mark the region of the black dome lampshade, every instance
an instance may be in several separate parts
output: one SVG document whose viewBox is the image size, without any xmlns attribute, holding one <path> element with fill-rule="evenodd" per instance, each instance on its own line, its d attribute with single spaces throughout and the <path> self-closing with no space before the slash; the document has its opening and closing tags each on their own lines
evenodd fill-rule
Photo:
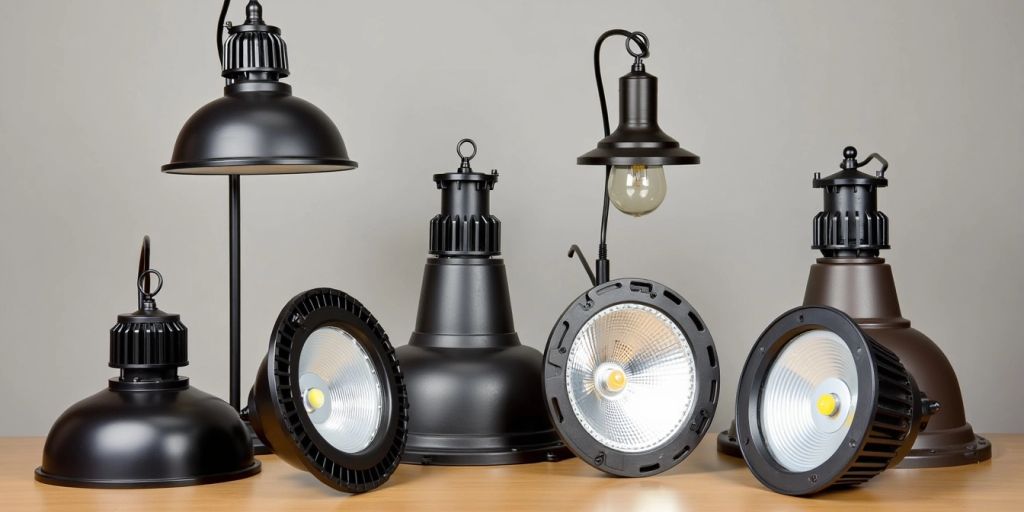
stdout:
<svg viewBox="0 0 1024 512">
<path fill-rule="evenodd" d="M 339 130 L 327 115 L 313 104 L 292 95 L 292 87 L 278 80 L 289 75 L 287 48 L 278 28 L 264 23 L 260 2 L 251 0 L 246 7 L 246 20 L 244 24 L 230 27 L 222 51 L 223 76 L 227 81 L 222 98 L 213 101 L 202 107 L 187 120 L 179 133 L 170 162 L 162 167 L 163 172 L 182 174 L 273 174 L 339 171 L 358 167 L 350 158 Z"/>
<path fill-rule="evenodd" d="M 408 401 L 402 373 L 387 335 L 374 316 L 357 300 L 341 291 L 328 288 L 317 288 L 298 294 L 285 305 L 274 325 L 267 354 L 259 368 L 246 411 L 259 438 L 287 463 L 309 472 L 322 482 L 338 490 L 351 493 L 365 492 L 384 484 L 397 468 L 406 442 L 408 427 Z"/>
<path fill-rule="evenodd" d="M 469 166 L 477 148 L 470 139 L 459 141 L 460 166 L 456 171 L 436 174 L 433 179 L 441 193 L 441 212 L 430 221 L 429 254 L 425 268 L 416 323 L 408 345 L 397 348 L 407 384 L 410 402 L 409 442 L 402 462 L 447 465 L 485 465 L 521 463 L 561 459 L 569 455 L 551 425 L 544 408 L 541 384 L 541 354 L 534 348 L 522 345 L 515 329 L 505 266 L 501 257 L 501 223 L 489 210 L 489 195 L 498 180 L 497 171 L 478 173 Z M 473 154 L 462 156 L 463 144 L 473 145 Z"/>
<path fill-rule="evenodd" d="M 358 164 L 350 158 L 338 128 L 324 112 L 309 102 L 293 96 L 291 86 L 280 81 L 290 74 L 287 48 L 278 28 L 264 23 L 261 3 L 250 0 L 245 9 L 245 23 L 233 26 L 224 23 L 231 0 L 224 0 L 217 28 L 218 51 L 226 84 L 223 97 L 208 103 L 193 114 L 180 130 L 169 162 L 162 167 L 163 172 L 175 174 L 227 175 L 229 184 L 230 336 L 230 378 L 229 403 L 238 410 L 241 404 L 240 363 L 240 257 L 241 176 L 327 172 L 354 169 Z M 258 438 L 254 437 L 257 453 L 269 453 Z M 225 27 L 228 33 L 226 39 L 222 37 Z"/>
<path fill-rule="evenodd" d="M 942 412 L 934 417 L 899 464 L 901 468 L 946 467 L 980 462 L 991 458 L 991 442 L 975 433 L 966 419 L 963 399 L 955 371 L 937 344 L 912 326 L 910 321 L 902 316 L 891 266 L 880 255 L 880 250 L 889 249 L 890 219 L 878 207 L 878 189 L 888 186 L 888 162 L 878 154 L 872 154 L 862 161 L 857 161 L 858 151 L 853 147 L 845 147 L 839 171 L 825 177 L 815 172 L 813 187 L 822 189 L 824 199 L 823 208 L 813 219 L 813 247 L 823 254 L 811 267 L 804 296 L 804 306 L 826 306 L 838 309 L 853 318 L 863 331 L 882 346 L 896 354 L 924 390 L 942 405 Z M 733 428 L 719 434 L 719 451 L 731 455 L 740 455 L 736 432 Z M 882 165 L 873 175 L 860 171 L 862 167 L 876 160 Z"/>
<path fill-rule="evenodd" d="M 120 377 L 111 378 L 107 388 L 73 405 L 58 418 L 49 432 L 44 447 L 42 464 L 36 471 L 36 480 L 48 484 L 79 487 L 120 488 L 167 487 L 210 483 L 243 478 L 260 472 L 260 464 L 253 456 L 253 447 L 245 427 L 235 411 L 224 401 L 190 386 L 188 377 L 178 376 L 178 368 L 187 365 L 187 329 L 177 314 L 167 313 L 157 308 L 154 297 L 163 285 L 161 274 L 149 267 L 149 240 L 145 237 L 137 282 L 139 303 L 137 311 L 118 316 L 117 323 L 110 331 L 110 366 L 120 370 Z M 150 276 L 157 278 L 156 290 L 150 288 Z"/>
<path fill-rule="evenodd" d="M 941 418 L 940 404 L 923 394 L 914 378 L 897 355 L 872 338 L 857 322 L 839 310 L 822 306 L 802 306 L 783 314 L 768 327 L 756 342 L 743 368 L 736 399 L 736 430 L 743 456 L 752 472 L 765 486 L 779 493 L 804 496 L 814 494 L 834 486 L 850 486 L 863 484 L 904 459 L 919 436 L 926 432 L 931 418 Z"/>
</svg>

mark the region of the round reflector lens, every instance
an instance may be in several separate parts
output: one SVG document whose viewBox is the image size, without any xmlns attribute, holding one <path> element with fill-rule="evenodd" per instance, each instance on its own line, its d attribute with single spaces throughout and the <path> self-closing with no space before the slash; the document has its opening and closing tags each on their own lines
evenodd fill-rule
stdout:
<svg viewBox="0 0 1024 512">
<path fill-rule="evenodd" d="M 856 408 L 858 383 L 856 363 L 847 343 L 832 331 L 817 329 L 799 334 L 786 344 L 769 369 L 765 381 L 759 412 L 766 447 L 774 460 L 786 470 L 794 472 L 808 471 L 825 463 L 837 450 L 847 437 Z"/>
<path fill-rule="evenodd" d="M 299 380 L 305 412 L 320 435 L 332 446 L 341 452 L 355 453 L 368 448 L 378 433 L 383 415 L 384 393 L 381 378 L 371 362 L 369 355 L 357 339 L 344 329 L 333 326 L 325 326 L 317 329 L 308 337 L 299 355 Z"/>
<path fill-rule="evenodd" d="M 566 384 L 571 407 L 580 424 L 596 441 L 610 448 L 628 453 L 636 453 L 658 448 L 675 438 L 693 413 L 696 384 L 695 364 L 690 344 L 676 323 L 655 308 L 635 303 L 625 303 L 608 307 L 591 317 L 578 332 L 571 346 L 566 367 Z"/>
</svg>

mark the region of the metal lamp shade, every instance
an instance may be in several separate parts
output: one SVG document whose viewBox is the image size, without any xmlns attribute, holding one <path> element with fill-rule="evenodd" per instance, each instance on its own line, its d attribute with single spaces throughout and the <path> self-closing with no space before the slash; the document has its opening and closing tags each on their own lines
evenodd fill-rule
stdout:
<svg viewBox="0 0 1024 512">
<path fill-rule="evenodd" d="M 677 141 L 668 135 L 659 127 L 657 119 L 657 78 L 643 71 L 633 71 L 619 79 L 619 99 L 620 121 L 614 132 L 599 141 L 596 148 L 578 157 L 577 165 L 691 165 L 700 163 L 700 157 L 681 147 Z"/>
<path fill-rule="evenodd" d="M 313 104 L 291 95 L 291 86 L 278 82 L 238 82 L 225 87 L 225 96 L 202 107 L 186 121 L 177 138 L 170 163 L 161 167 L 164 172 L 180 174 L 233 175 L 308 173 L 349 170 L 357 167 L 357 163 L 351 160 L 339 130 L 327 115 Z"/>
</svg>

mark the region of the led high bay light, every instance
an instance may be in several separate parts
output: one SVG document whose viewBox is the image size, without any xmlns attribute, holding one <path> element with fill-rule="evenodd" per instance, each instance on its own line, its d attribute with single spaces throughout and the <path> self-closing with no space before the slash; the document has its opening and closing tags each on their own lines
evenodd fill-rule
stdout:
<svg viewBox="0 0 1024 512">
<path fill-rule="evenodd" d="M 637 477 L 658 474 L 678 464 L 695 448 L 707 430 L 717 405 L 719 372 L 712 336 L 696 312 L 680 294 L 653 280 L 633 278 L 610 280 L 606 236 L 609 202 L 625 213 L 639 217 L 654 210 L 665 196 L 663 165 L 699 164 L 699 157 L 686 150 L 659 128 L 657 121 L 657 79 L 645 71 L 643 59 L 649 56 L 649 40 L 643 33 L 614 29 L 601 34 L 594 49 L 594 66 L 605 136 L 595 149 L 577 158 L 578 165 L 605 165 L 605 184 L 596 276 L 577 246 L 573 245 L 568 256 L 578 256 L 594 286 L 572 302 L 552 329 L 545 352 L 544 387 L 549 415 L 566 445 L 586 463 L 614 475 Z M 600 51 L 604 40 L 614 36 L 626 37 L 626 50 L 635 59 L 630 73 L 620 78 L 620 125 L 611 134 L 600 68 Z"/>
<path fill-rule="evenodd" d="M 815 172 L 813 187 L 822 189 L 824 200 L 823 209 L 813 220 L 813 247 L 823 254 L 810 268 L 803 305 L 824 305 L 839 309 L 854 319 L 873 339 L 897 355 L 931 397 L 943 404 L 943 411 L 917 439 L 915 446 L 900 464 L 900 468 L 942 467 L 974 463 L 991 458 L 991 442 L 975 433 L 966 419 L 962 395 L 954 369 L 938 345 L 927 336 L 912 327 L 910 321 L 902 316 L 891 267 L 879 256 L 881 250 L 889 249 L 889 218 L 878 209 L 877 190 L 887 186 L 888 161 L 875 153 L 858 162 L 856 148 L 845 147 L 839 171 L 825 177 Z M 740 456 L 734 431 L 724 431 L 719 436 L 719 450 L 724 453 Z M 876 159 L 882 166 L 873 174 L 862 172 L 861 168 Z"/>
<path fill-rule="evenodd" d="M 372 490 L 386 482 L 397 467 L 406 442 L 408 415 L 408 402 L 401 371 L 387 335 L 372 314 L 359 302 L 343 292 L 328 288 L 319 288 L 300 293 L 285 305 L 275 324 L 268 351 L 249 396 L 248 414 L 257 435 L 279 456 L 291 465 L 311 473 L 324 483 L 338 490 L 354 493 Z"/>
<path fill-rule="evenodd" d="M 897 356 L 866 334 L 852 319 L 836 309 L 804 306 L 789 311 L 777 319 L 766 329 L 752 349 L 743 370 L 737 395 L 736 430 L 742 453 L 754 475 L 765 485 L 776 492 L 793 495 L 809 495 L 835 485 L 856 485 L 867 481 L 905 457 L 930 416 L 938 410 L 938 402 L 925 398 Z"/>
<path fill-rule="evenodd" d="M 441 194 L 441 212 L 430 220 L 429 253 L 424 271 L 416 323 L 408 344 L 398 348 L 410 396 L 409 443 L 402 462 L 421 464 L 460 465 L 487 465 L 524 463 L 557 460 L 569 455 L 545 414 L 541 386 L 541 355 L 536 349 L 522 344 L 515 330 L 505 264 L 501 257 L 501 221 L 490 212 L 490 194 L 498 179 L 497 170 L 487 173 L 475 172 L 469 163 L 477 153 L 474 141 L 465 138 L 456 145 L 461 164 L 455 171 L 435 174 L 433 179 Z"/>
</svg>

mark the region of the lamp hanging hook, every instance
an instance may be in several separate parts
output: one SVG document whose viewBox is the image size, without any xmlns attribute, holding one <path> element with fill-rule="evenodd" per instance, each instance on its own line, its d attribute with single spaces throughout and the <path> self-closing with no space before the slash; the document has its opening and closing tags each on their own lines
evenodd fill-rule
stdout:
<svg viewBox="0 0 1024 512">
<path fill-rule="evenodd" d="M 597 279 L 588 262 L 582 251 L 578 245 L 574 244 L 569 248 L 568 257 L 571 258 L 575 256 L 578 258 L 593 286 L 597 286 Z"/>
<path fill-rule="evenodd" d="M 650 45 L 648 36 L 644 33 L 640 31 L 632 31 L 626 39 L 625 44 L 627 52 L 639 62 L 641 59 L 650 57 Z M 636 53 L 633 49 L 633 43 L 636 43 L 639 50 Z"/>
<path fill-rule="evenodd" d="M 463 138 L 457 144 L 457 153 L 461 160 L 460 170 L 465 169 L 470 169 L 470 165 L 469 163 L 475 156 L 477 152 L 477 146 L 474 140 L 467 138 Z M 462 149 L 463 145 L 467 143 L 472 146 L 472 152 L 468 155 L 464 155 Z"/>
<path fill-rule="evenodd" d="M 163 285 L 163 281 L 162 274 L 155 269 L 147 269 L 138 277 L 137 286 L 139 293 L 139 310 L 149 310 L 155 308 L 155 303 L 154 299 L 155 295 L 159 293 Z M 148 291 L 149 274 L 155 275 L 157 282 L 156 289 L 152 291 Z"/>
</svg>

